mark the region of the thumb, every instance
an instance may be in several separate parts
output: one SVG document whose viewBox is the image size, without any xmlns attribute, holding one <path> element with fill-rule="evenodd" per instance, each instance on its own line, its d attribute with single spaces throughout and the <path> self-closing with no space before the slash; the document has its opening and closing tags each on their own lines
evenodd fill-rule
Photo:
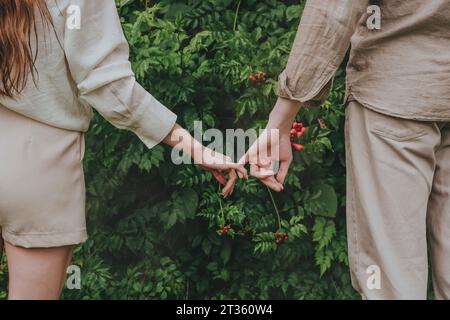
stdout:
<svg viewBox="0 0 450 320">
<path fill-rule="evenodd" d="M 233 163 L 228 166 L 232 169 L 236 170 L 237 173 L 240 179 L 248 180 L 248 175 L 247 171 L 244 166 L 243 164 L 237 163 Z"/>
<path fill-rule="evenodd" d="M 241 158 L 238 162 L 238 165 L 242 166 L 242 167 L 246 165 L 248 163 L 249 159 L 249 152 L 247 151 Z M 237 172 L 237 173 L 240 179 L 243 179 L 244 176 L 239 169 Z"/>
<path fill-rule="evenodd" d="M 291 160 L 287 160 L 285 161 L 281 161 L 280 163 L 280 167 L 277 175 L 277 179 L 279 183 L 283 185 L 285 181 L 286 177 L 288 173 L 289 168 L 292 161 Z"/>
</svg>

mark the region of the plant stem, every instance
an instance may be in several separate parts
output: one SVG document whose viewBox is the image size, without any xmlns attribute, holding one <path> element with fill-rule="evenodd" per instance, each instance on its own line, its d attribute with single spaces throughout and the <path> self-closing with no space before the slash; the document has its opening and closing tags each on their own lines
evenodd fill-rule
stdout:
<svg viewBox="0 0 450 320">
<path fill-rule="evenodd" d="M 221 216 L 220 220 L 221 227 L 224 227 L 225 225 L 225 220 L 223 207 L 222 203 L 222 199 L 219 194 L 219 201 Z M 221 187 L 219 183 L 219 192 L 220 194 Z"/>
<path fill-rule="evenodd" d="M 271 200 L 276 214 L 277 215 L 279 231 L 281 228 L 281 219 L 278 208 L 275 202 L 274 198 L 270 189 L 266 186 L 267 189 Z"/>
<path fill-rule="evenodd" d="M 237 21 L 240 9 L 241 1 L 242 0 L 238 0 L 240 1 L 238 2 L 235 14 L 233 29 L 233 31 L 236 31 L 237 25 Z"/>
<path fill-rule="evenodd" d="M 189 286 L 190 288 L 189 284 L 190 284 L 189 280 L 187 280 L 186 287 L 186 293 L 185 300 L 190 300 L 188 299 L 189 297 Z"/>
</svg>

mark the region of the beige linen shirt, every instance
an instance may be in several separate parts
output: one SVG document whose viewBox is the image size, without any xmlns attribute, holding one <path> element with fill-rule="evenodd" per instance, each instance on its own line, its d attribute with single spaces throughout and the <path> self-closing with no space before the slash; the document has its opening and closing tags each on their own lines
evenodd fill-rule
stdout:
<svg viewBox="0 0 450 320">
<path fill-rule="evenodd" d="M 409 119 L 441 121 L 450 121 L 450 0 L 380 0 L 381 18 L 381 29 L 370 30 L 367 25 L 369 1 L 365 0 L 307 0 L 298 31 L 286 68 L 279 77 L 279 96 L 303 102 L 309 105 L 318 105 L 327 95 L 333 77 L 351 44 L 350 58 L 347 66 L 346 97 L 352 96 L 365 106 L 381 113 Z"/>
<path fill-rule="evenodd" d="M 31 76 L 23 93 L 14 99 L 0 97 L 0 104 L 12 110 L 44 123 L 60 128 L 79 131 L 87 131 L 92 115 L 91 106 L 116 127 L 133 131 L 150 148 L 156 145 L 169 133 L 176 121 L 176 115 L 166 108 L 136 82 L 129 60 L 129 47 L 123 33 L 114 0 L 46 0 L 53 19 L 55 31 L 47 29 L 39 20 L 37 26 L 39 39 L 37 44 L 38 54 L 36 65 L 38 73 L 37 86 L 33 83 Z M 67 24 L 68 8 L 73 5 L 80 9 L 81 24 L 79 29 L 69 28 Z"/>
</svg>

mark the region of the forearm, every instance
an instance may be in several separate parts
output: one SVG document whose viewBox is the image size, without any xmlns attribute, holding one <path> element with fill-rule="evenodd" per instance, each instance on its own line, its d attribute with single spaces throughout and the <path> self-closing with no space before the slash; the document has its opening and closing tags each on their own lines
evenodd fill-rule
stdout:
<svg viewBox="0 0 450 320">
<path fill-rule="evenodd" d="M 164 139 L 163 142 L 171 147 L 179 149 L 193 158 L 195 163 L 201 163 L 202 155 L 203 155 L 204 147 L 199 141 L 195 140 L 189 132 L 178 124 L 175 124 L 171 131 L 169 133 Z"/>
<path fill-rule="evenodd" d="M 300 109 L 302 104 L 300 102 L 279 97 L 273 109 L 270 114 L 268 123 L 267 128 L 270 129 L 278 129 L 284 131 L 290 131 L 292 123 L 295 119 L 296 116 Z"/>
</svg>

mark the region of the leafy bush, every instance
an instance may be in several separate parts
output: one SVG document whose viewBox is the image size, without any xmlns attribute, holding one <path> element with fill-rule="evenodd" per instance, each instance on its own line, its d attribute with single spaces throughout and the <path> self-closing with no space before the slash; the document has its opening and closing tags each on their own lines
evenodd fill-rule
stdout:
<svg viewBox="0 0 450 320">
<path fill-rule="evenodd" d="M 238 184 L 237 189 L 229 199 L 221 199 L 218 185 L 209 174 L 194 166 L 176 166 L 171 163 L 169 149 L 161 146 L 147 151 L 142 143 L 130 133 L 117 130 L 97 116 L 88 135 L 85 163 L 88 199 L 88 221 L 90 240 L 76 249 L 74 261 L 82 269 L 82 290 L 64 290 L 64 297 L 72 299 L 184 299 L 340 299 L 357 297 L 350 284 L 346 248 L 345 225 L 345 172 L 343 136 L 343 72 L 339 70 L 332 94 L 320 109 L 302 109 L 297 119 L 310 128 L 303 138 L 305 150 L 297 153 L 283 193 L 274 194 L 254 180 Z M 192 130 L 194 120 L 202 120 L 204 128 L 263 128 L 276 98 L 275 92 L 277 77 L 286 63 L 303 7 L 303 1 L 277 0 L 212 0 L 162 1 L 118 0 L 118 4 L 126 35 L 130 43 L 133 66 L 139 82 L 161 101 L 179 115 L 179 123 Z M 255 86 L 247 78 L 261 70 L 267 77 L 261 85 Z M 276 245 L 274 232 L 287 233 L 289 240 Z M 218 232 L 221 227 L 230 225 L 231 229 L 226 235 Z M 3 275 L 0 288 L 6 288 Z"/>
</svg>

